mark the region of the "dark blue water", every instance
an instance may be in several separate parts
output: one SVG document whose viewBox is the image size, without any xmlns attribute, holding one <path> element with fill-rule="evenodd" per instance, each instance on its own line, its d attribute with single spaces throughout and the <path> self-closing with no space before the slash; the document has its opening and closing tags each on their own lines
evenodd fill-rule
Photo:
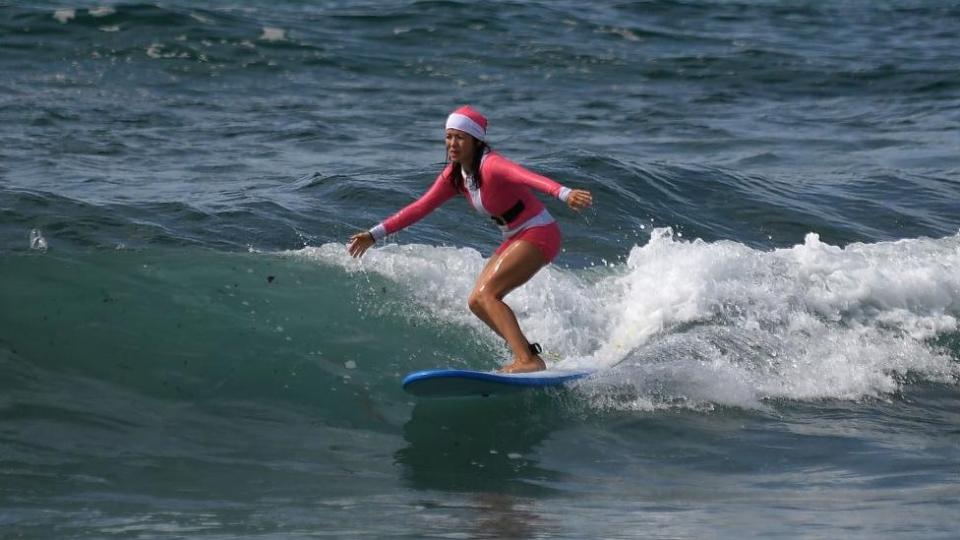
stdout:
<svg viewBox="0 0 960 540">
<path fill-rule="evenodd" d="M 960 499 L 960 11 L 955 2 L 653 1 L 643 2 L 302 2 L 0 3 L 0 536 L 15 538 L 276 538 L 323 537 L 472 538 L 954 538 Z M 489 116 L 491 144 L 503 154 L 562 183 L 594 192 L 595 208 L 580 215 L 548 201 L 565 234 L 564 250 L 553 264 L 508 298 L 528 335 L 544 344 L 550 363 L 605 368 L 567 391 L 472 401 L 419 401 L 399 389 L 404 373 L 440 365 L 493 370 L 509 353 L 466 309 L 466 297 L 500 233 L 458 199 L 355 262 L 345 252 L 345 241 L 423 193 L 443 164 L 442 128 L 446 113 L 466 102 Z"/>
</svg>

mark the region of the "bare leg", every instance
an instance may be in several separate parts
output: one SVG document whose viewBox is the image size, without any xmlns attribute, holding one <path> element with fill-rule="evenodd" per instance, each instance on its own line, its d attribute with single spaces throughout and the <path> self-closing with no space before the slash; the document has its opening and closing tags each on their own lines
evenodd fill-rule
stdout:
<svg viewBox="0 0 960 540">
<path fill-rule="evenodd" d="M 545 264 L 542 254 L 534 245 L 523 240 L 518 240 L 498 257 L 492 257 L 482 272 L 469 299 L 470 309 L 493 330 L 506 340 L 513 352 L 513 362 L 502 369 L 506 372 L 522 372 L 545 370 L 545 364 L 539 356 L 530 352 L 528 340 L 521 331 L 513 311 L 503 302 L 503 298 L 513 290 L 526 282 L 536 274 Z"/>
<path fill-rule="evenodd" d="M 468 299 L 468 303 L 471 311 L 487 325 L 492 330 L 499 335 L 502 339 L 507 340 L 497 327 L 492 319 L 490 319 L 485 310 L 481 309 L 478 302 L 478 290 L 481 284 L 486 282 L 497 266 L 500 258 L 499 254 L 493 254 L 486 264 L 478 277 L 473 291 Z"/>
</svg>

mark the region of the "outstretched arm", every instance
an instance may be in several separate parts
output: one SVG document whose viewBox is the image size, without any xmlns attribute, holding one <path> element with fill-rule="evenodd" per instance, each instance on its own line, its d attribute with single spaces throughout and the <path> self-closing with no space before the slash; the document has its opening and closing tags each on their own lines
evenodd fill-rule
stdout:
<svg viewBox="0 0 960 540">
<path fill-rule="evenodd" d="M 425 194 L 390 217 L 368 231 L 361 232 L 352 236 L 348 249 L 351 256 L 359 257 L 377 241 L 388 235 L 396 232 L 417 222 L 456 194 L 455 189 L 450 185 L 446 170 L 439 175 L 430 188 Z"/>
<path fill-rule="evenodd" d="M 503 174 L 512 182 L 516 182 L 550 195 L 564 201 L 574 210 L 580 210 L 592 205 L 592 196 L 589 191 L 577 189 L 570 189 L 545 176 L 533 172 L 520 165 L 501 157 L 498 166 L 498 173 Z"/>
</svg>

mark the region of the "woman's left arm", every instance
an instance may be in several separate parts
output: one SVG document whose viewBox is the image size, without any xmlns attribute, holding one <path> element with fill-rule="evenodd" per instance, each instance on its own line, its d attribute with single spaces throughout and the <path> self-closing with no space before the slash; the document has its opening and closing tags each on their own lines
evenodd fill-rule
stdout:
<svg viewBox="0 0 960 540">
<path fill-rule="evenodd" d="M 503 172 L 506 178 L 560 199 L 573 209 L 578 210 L 591 206 L 592 202 L 592 194 L 586 190 L 568 188 L 545 176 L 533 172 L 513 162 L 501 157 L 499 166 L 504 168 Z"/>
</svg>

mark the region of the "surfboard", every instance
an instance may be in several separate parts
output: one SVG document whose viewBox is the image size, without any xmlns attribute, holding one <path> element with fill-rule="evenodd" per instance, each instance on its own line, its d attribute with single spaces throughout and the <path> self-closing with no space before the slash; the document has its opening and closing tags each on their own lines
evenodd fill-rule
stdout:
<svg viewBox="0 0 960 540">
<path fill-rule="evenodd" d="M 514 393 L 526 390 L 561 387 L 572 382 L 586 377 L 594 372 L 589 370 L 568 370 L 554 369 L 535 372 L 510 374 L 496 372 L 455 369 L 429 369 L 408 374 L 404 379 L 402 385 L 405 391 L 419 397 L 452 397 L 485 396 Z"/>
</svg>

